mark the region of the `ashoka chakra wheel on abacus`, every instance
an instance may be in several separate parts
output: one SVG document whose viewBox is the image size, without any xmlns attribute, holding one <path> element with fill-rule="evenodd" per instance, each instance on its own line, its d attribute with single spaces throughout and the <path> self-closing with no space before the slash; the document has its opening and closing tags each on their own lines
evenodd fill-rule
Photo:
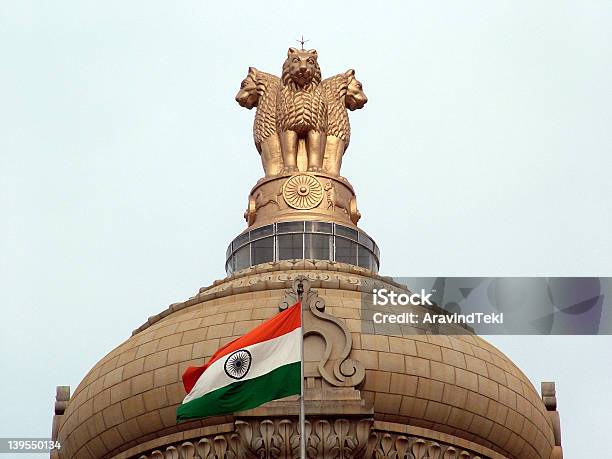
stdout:
<svg viewBox="0 0 612 459">
<path fill-rule="evenodd" d="M 321 203 L 324 194 L 323 187 L 317 178 L 313 176 L 304 174 L 301 174 L 290 177 L 283 186 L 283 196 L 285 201 L 290 207 L 301 210 L 308 210 L 316 207 Z"/>
</svg>

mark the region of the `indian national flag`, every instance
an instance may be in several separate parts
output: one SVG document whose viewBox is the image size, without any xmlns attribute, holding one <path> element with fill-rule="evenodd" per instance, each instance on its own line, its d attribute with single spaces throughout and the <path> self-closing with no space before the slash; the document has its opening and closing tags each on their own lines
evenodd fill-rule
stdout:
<svg viewBox="0 0 612 459">
<path fill-rule="evenodd" d="M 183 382 L 187 396 L 177 410 L 177 421 L 231 413 L 254 408 L 269 401 L 300 393 L 301 353 L 302 328 L 301 323 L 301 305 L 299 302 L 258 326 L 250 332 L 218 349 L 208 362 L 204 366 L 187 368 L 183 375 Z"/>
</svg>

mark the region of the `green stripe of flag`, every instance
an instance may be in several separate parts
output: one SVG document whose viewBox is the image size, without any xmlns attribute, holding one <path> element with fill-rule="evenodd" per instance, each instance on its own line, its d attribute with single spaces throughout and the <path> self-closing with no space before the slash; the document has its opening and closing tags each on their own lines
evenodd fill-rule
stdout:
<svg viewBox="0 0 612 459">
<path fill-rule="evenodd" d="M 238 381 L 213 391 L 179 406 L 177 410 L 177 420 L 179 421 L 216 415 L 233 413 L 253 408 L 269 401 L 300 393 L 300 361 L 281 366 L 266 374 L 255 378 L 243 381 Z"/>
</svg>

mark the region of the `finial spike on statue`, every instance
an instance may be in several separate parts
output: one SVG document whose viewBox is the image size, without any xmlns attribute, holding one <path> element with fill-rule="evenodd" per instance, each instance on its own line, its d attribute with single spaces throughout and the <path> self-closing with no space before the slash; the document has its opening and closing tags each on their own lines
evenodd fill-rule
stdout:
<svg viewBox="0 0 612 459">
<path fill-rule="evenodd" d="M 305 40 L 302 34 L 301 38 L 296 40 L 301 46 L 301 50 L 302 50 L 306 49 L 304 47 L 305 43 L 309 42 L 311 40 Z"/>
</svg>

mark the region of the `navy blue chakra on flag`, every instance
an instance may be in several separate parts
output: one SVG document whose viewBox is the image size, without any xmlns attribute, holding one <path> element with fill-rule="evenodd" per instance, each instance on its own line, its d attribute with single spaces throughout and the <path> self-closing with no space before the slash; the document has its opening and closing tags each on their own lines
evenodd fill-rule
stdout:
<svg viewBox="0 0 612 459">
<path fill-rule="evenodd" d="M 226 359 L 224 367 L 226 373 L 230 378 L 238 380 L 243 378 L 248 372 L 251 366 L 252 358 L 251 353 L 244 348 L 233 353 Z"/>
</svg>

